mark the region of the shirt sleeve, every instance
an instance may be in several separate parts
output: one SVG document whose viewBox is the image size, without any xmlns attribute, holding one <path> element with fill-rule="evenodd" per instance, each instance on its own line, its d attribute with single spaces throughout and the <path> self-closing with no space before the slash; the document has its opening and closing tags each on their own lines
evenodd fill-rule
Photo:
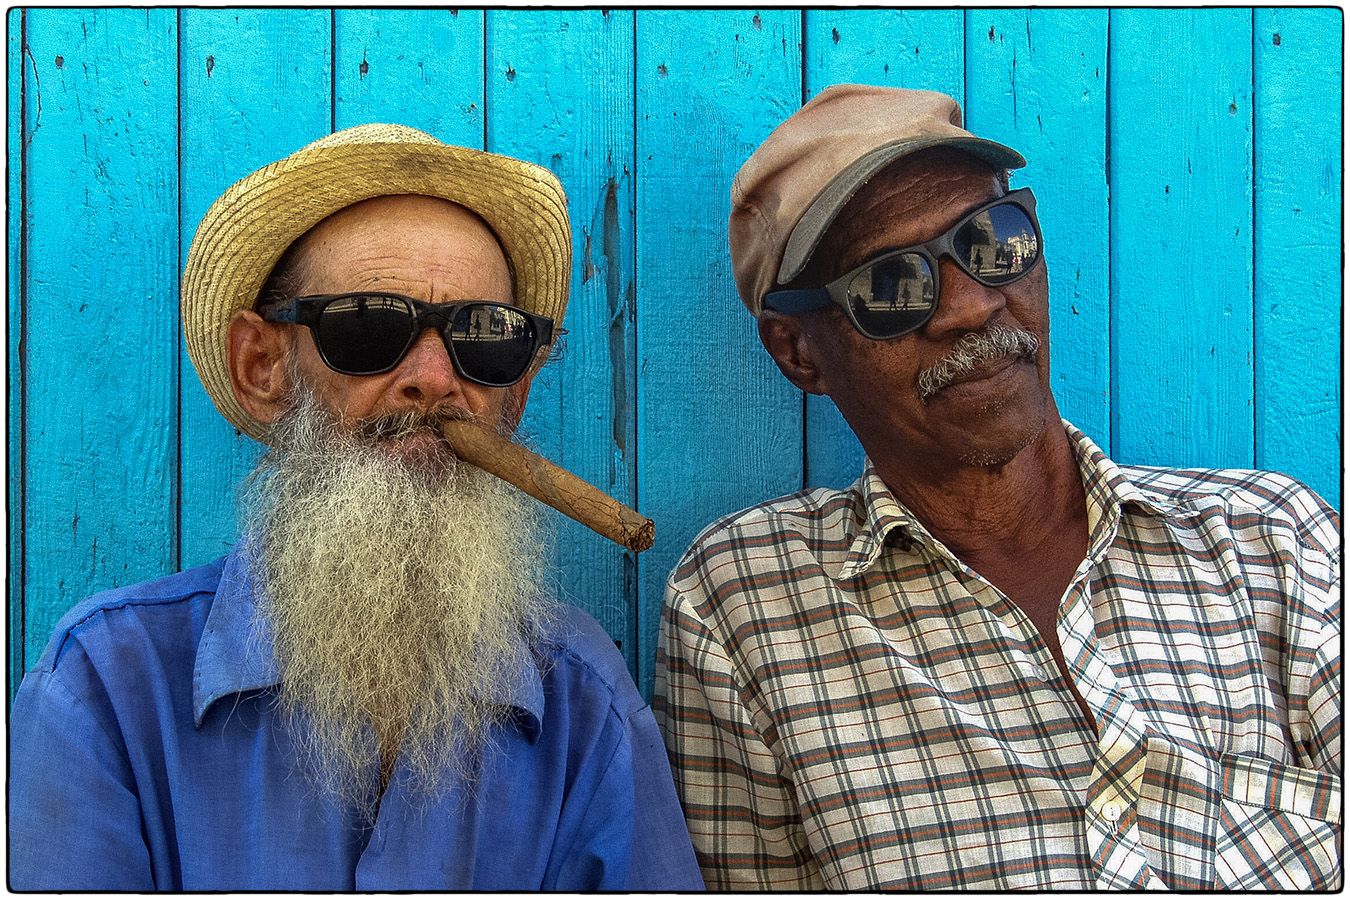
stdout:
<svg viewBox="0 0 1350 900">
<path fill-rule="evenodd" d="M 672 584 L 667 588 L 657 659 L 654 705 L 670 756 L 676 787 L 683 804 L 691 838 L 709 890 L 822 890 L 825 886 L 806 839 L 791 784 L 782 776 L 777 758 L 753 724 L 751 712 L 745 705 L 728 656 L 691 601 Z"/>
<path fill-rule="evenodd" d="M 1289 627 L 1290 661 L 1289 687 L 1291 733 L 1302 765 L 1329 774 L 1342 776 L 1342 633 L 1340 624 L 1342 611 L 1342 581 L 1341 562 L 1338 555 L 1325 556 L 1306 550 L 1301 602 L 1296 602 Z"/>
<path fill-rule="evenodd" d="M 98 692 L 83 689 L 78 676 L 82 659 L 71 652 L 58 671 L 36 670 L 25 678 L 16 697 L 10 723 L 9 884 L 13 890 L 101 890 L 146 891 L 155 888 L 148 849 L 142 837 L 140 807 L 129 762 L 110 716 L 99 715 Z M 86 682 L 91 685 L 96 681 L 90 672 Z"/>
<path fill-rule="evenodd" d="M 596 782 L 575 830 L 576 838 L 567 852 L 556 882 L 556 890 L 664 891 L 702 891 L 703 885 L 685 826 L 658 731 L 649 706 L 643 706 L 624 718 L 620 738 Z"/>
</svg>

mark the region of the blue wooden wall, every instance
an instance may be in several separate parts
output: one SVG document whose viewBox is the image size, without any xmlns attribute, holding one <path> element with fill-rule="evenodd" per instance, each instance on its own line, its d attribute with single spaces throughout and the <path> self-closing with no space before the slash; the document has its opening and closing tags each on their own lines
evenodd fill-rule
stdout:
<svg viewBox="0 0 1350 900">
<path fill-rule="evenodd" d="M 829 83 L 855 81 L 941 89 L 963 100 L 973 130 L 1018 147 L 1031 162 L 1013 181 L 1037 189 L 1051 277 L 1053 377 L 1062 412 L 1125 463 L 1276 468 L 1300 478 L 1340 506 L 1341 12 L 1335 9 L 1060 10 L 289 10 L 195 9 L 13 9 L 8 12 L 9 440 L 10 695 L 64 610 L 87 594 L 216 558 L 233 542 L 233 490 L 259 451 L 215 414 L 186 359 L 177 319 L 177 276 L 197 221 L 232 180 L 334 129 L 369 121 L 402 121 L 456 142 L 532 159 L 556 171 L 570 195 L 576 264 L 565 357 L 539 375 L 524 428 L 541 451 L 656 519 L 657 547 L 637 558 L 562 520 L 558 556 L 565 598 L 591 611 L 619 642 L 641 687 L 649 693 L 662 581 L 695 532 L 716 516 L 806 485 L 844 485 L 855 478 L 862 454 L 830 402 L 800 395 L 775 371 L 733 289 L 726 243 L 729 185 L 735 169 L 776 124 Z"/>
</svg>

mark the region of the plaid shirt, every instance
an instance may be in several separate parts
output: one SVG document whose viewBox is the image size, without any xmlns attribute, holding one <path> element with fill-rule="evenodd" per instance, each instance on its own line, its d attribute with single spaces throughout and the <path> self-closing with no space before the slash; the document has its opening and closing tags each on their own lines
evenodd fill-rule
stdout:
<svg viewBox="0 0 1350 900">
<path fill-rule="evenodd" d="M 1339 516 L 1312 492 L 1282 475 L 1236 470 L 1175 470 L 1117 466 L 1067 422 L 1086 490 L 1091 548 L 1060 602 L 1057 629 L 1072 680 L 1098 724 L 1086 723 L 1036 627 L 997 589 L 950 553 L 892 495 L 870 465 L 851 489 L 803 491 L 721 519 L 701 534 L 669 577 L 654 702 L 709 889 L 941 889 L 1338 888 L 1341 882 L 1340 575 Z"/>
</svg>

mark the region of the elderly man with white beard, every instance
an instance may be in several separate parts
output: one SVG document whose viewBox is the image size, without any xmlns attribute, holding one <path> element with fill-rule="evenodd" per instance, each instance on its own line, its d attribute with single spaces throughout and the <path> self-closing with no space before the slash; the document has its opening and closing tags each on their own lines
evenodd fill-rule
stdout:
<svg viewBox="0 0 1350 900">
<path fill-rule="evenodd" d="M 532 504 L 503 482 L 456 459 L 436 426 L 448 419 L 469 419 L 507 435 L 513 431 L 566 308 L 571 239 L 562 189 L 550 172 L 521 161 L 445 144 L 412 129 L 373 124 L 341 131 L 239 181 L 214 204 L 197 230 L 185 269 L 181 302 L 189 353 L 208 394 L 229 422 L 270 446 L 241 491 L 241 543 L 221 560 L 152 582 L 95 595 L 69 612 L 18 693 L 11 722 L 10 885 L 14 889 L 171 890 L 697 889 L 702 886 L 655 723 L 608 636 L 588 615 L 549 600 L 548 543 Z"/>
</svg>

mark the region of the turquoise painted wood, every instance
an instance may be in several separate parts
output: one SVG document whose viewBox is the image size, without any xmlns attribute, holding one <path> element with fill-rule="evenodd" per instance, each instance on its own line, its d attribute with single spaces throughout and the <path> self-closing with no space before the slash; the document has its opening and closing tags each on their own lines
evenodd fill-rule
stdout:
<svg viewBox="0 0 1350 900">
<path fill-rule="evenodd" d="M 1162 10 L 1111 10 L 1108 60 L 1111 101 L 1110 121 L 1112 382 L 1116 387 L 1111 446 L 1120 462 L 1186 466 L 1253 466 L 1254 430 L 1252 255 L 1252 109 L 1251 10 L 1234 9 Z"/>
<path fill-rule="evenodd" d="M 1342 11 L 1331 9 L 1260 9 L 1254 14 L 1255 89 L 1261 102 L 1255 108 L 1255 264 L 1256 466 L 1298 474 L 1334 505 L 1340 502 L 1342 394 L 1337 373 L 1343 345 L 1339 339 L 1343 301 L 1341 276 L 1342 238 L 1341 154 L 1342 144 Z"/>
<path fill-rule="evenodd" d="M 235 541 L 234 491 L 260 450 L 224 423 L 204 395 L 182 349 L 176 303 L 179 267 L 202 213 L 231 181 L 335 129 L 366 121 L 399 120 L 451 141 L 529 158 L 555 170 L 570 194 L 575 258 L 565 351 L 538 376 L 522 430 L 527 442 L 657 520 L 657 547 L 635 558 L 557 516 L 558 593 L 595 614 L 621 647 L 643 691 L 650 691 L 658 614 L 666 575 L 694 535 L 715 517 L 807 485 L 845 485 L 856 477 L 863 454 L 829 401 L 801 396 L 775 369 L 734 291 L 725 237 L 732 173 L 776 124 L 827 85 L 846 80 L 942 89 L 963 100 L 972 127 L 1021 149 L 1031 162 L 1013 181 L 1035 187 L 1046 234 L 1052 305 L 1052 376 L 1062 412 L 1127 463 L 1273 467 L 1306 481 L 1336 506 L 1341 500 L 1341 11 L 1329 9 L 723 10 L 51 9 L 9 11 L 9 481 L 10 689 L 39 654 L 57 617 L 88 593 L 214 559 Z"/>
<path fill-rule="evenodd" d="M 177 422 L 175 403 L 177 195 L 175 97 L 176 16 L 172 10 L 41 10 L 26 12 L 25 42 L 31 61 L 24 84 L 27 199 L 24 226 L 24 352 L 28 361 L 23 384 L 24 458 L 30 460 L 23 489 L 25 658 L 36 659 L 56 621 L 75 600 L 102 587 L 152 577 L 174 565 Z"/>
<path fill-rule="evenodd" d="M 634 109 L 633 11 L 562 10 L 526 12 L 488 12 L 488 149 L 549 166 L 565 185 L 573 227 L 573 272 L 562 352 L 535 379 L 521 433 L 539 452 L 631 506 L 636 506 L 636 426 L 634 142 L 632 124 Z M 636 556 L 568 518 L 556 517 L 559 591 L 566 600 L 590 612 L 608 630 L 634 670 L 638 667 Z"/>
<path fill-rule="evenodd" d="M 638 508 L 658 523 L 657 545 L 639 557 L 639 686 L 649 694 L 660 606 L 666 576 L 692 538 L 712 519 L 762 499 L 796 490 L 802 483 L 802 400 L 761 349 L 753 321 L 735 295 L 727 246 L 730 184 L 737 167 L 782 118 L 801 105 L 800 14 L 794 10 L 738 10 L 693 12 L 641 10 L 637 14 L 637 220 L 645 226 L 637 241 L 638 313 Z"/>
<path fill-rule="evenodd" d="M 24 10 L 10 9 L 7 14 L 7 100 L 10 111 L 7 134 L 10 151 L 7 184 L 8 272 L 7 285 L 10 302 L 7 312 L 8 333 L 7 342 L 10 375 L 6 389 L 9 469 L 7 483 L 7 498 L 10 515 L 8 526 L 7 586 L 9 599 L 7 620 L 10 638 L 7 671 L 8 696 L 12 698 L 24 671 L 22 637 L 24 633 L 24 561 L 25 538 L 23 505 L 25 476 L 23 429 L 23 362 L 24 304 L 15 301 L 23 295 L 24 233 L 23 200 L 24 126 L 24 71 L 27 60 L 23 50 Z"/>
<path fill-rule="evenodd" d="M 424 130 L 447 142 L 482 148 L 484 136 L 484 13 L 480 10 L 377 10 L 341 9 L 333 12 L 334 80 L 334 128 L 339 129 L 370 122 L 395 122 Z"/>
</svg>

